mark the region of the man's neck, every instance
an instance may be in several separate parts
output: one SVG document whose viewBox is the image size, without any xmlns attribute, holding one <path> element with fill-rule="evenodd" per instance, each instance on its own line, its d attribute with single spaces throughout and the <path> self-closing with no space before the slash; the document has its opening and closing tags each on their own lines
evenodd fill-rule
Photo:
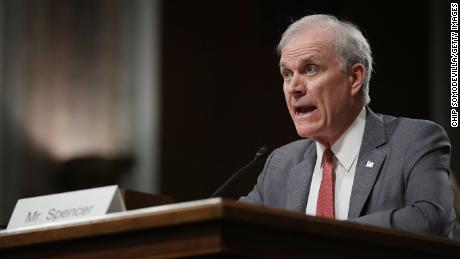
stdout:
<svg viewBox="0 0 460 259">
<path fill-rule="evenodd" d="M 349 117 L 347 118 L 346 123 L 344 123 L 340 129 L 336 130 L 336 132 L 332 134 L 330 134 L 330 137 L 323 137 L 313 138 L 313 139 L 321 144 L 326 147 L 332 147 L 332 146 L 343 134 L 350 126 L 355 120 L 358 115 L 361 111 L 363 109 L 364 105 L 362 103 L 359 105 L 354 105 L 351 110 L 352 110 Z"/>
</svg>

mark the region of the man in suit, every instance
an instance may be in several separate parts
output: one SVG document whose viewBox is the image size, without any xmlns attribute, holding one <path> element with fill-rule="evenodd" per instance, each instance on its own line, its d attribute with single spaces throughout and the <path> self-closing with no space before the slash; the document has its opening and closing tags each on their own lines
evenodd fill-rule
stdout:
<svg viewBox="0 0 460 259">
<path fill-rule="evenodd" d="M 438 125 L 429 121 L 400 118 L 373 113 L 369 108 L 369 83 L 372 71 L 372 57 L 368 42 L 359 30 L 353 25 L 328 15 L 311 15 L 294 22 L 284 33 L 278 47 L 280 55 L 280 69 L 284 82 L 283 86 L 286 103 L 298 134 L 305 139 L 288 144 L 273 151 L 268 158 L 253 190 L 239 201 L 296 211 L 318 216 L 410 231 L 440 235 L 449 235 L 453 225 L 453 198 L 449 180 L 450 144 L 445 131 Z"/>
</svg>

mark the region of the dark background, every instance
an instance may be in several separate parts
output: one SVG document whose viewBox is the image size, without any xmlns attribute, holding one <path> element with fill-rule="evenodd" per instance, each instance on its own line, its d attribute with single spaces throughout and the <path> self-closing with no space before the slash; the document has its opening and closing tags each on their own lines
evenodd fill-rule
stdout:
<svg viewBox="0 0 460 259">
<path fill-rule="evenodd" d="M 281 34 L 292 21 L 308 14 L 319 13 L 332 14 L 351 21 L 360 27 L 370 42 L 375 63 L 370 89 L 371 100 L 370 107 L 374 112 L 436 121 L 446 129 L 453 145 L 452 168 L 457 173 L 459 166 L 457 148 L 460 144 L 458 129 L 450 128 L 449 115 L 449 1 L 419 1 L 412 3 L 401 1 L 251 1 L 169 0 L 158 1 L 155 20 L 159 21 L 159 95 L 154 106 L 161 119 L 154 127 L 159 129 L 158 141 L 146 144 L 156 147 L 157 153 L 145 154 L 157 160 L 155 189 L 146 190 L 172 196 L 178 201 L 207 198 L 236 170 L 251 160 L 259 147 L 266 144 L 274 148 L 299 139 L 285 106 L 275 49 Z M 25 78 L 25 93 L 36 91 L 42 95 L 33 95 L 32 100 L 48 103 L 51 97 L 66 91 L 68 96 L 74 97 L 75 89 L 86 100 L 95 95 L 107 104 L 82 111 L 79 116 L 94 116 L 98 109 L 104 111 L 86 126 L 88 137 L 93 133 L 92 129 L 106 122 L 100 138 L 109 135 L 108 143 L 118 143 L 117 127 L 130 128 L 131 124 L 123 124 L 116 120 L 119 113 L 140 101 L 131 96 L 119 93 L 119 67 L 128 68 L 119 52 L 119 45 L 130 39 L 122 30 L 126 8 L 140 1 L 41 0 L 37 1 L 2 1 L 3 42 L 2 74 L 10 79 L 2 79 L 2 117 L 0 174 L 4 222 L 18 198 L 109 184 L 123 184 L 122 174 L 132 174 L 140 164 L 137 154 L 125 148 L 112 150 L 108 159 L 104 151 L 81 157 L 71 157 L 61 160 L 51 156 L 31 139 L 28 132 L 36 123 L 17 125 L 18 118 L 10 115 L 30 104 L 25 98 L 18 106 L 14 98 L 24 95 L 16 92 L 17 86 L 11 78 Z M 248 192 L 252 187 L 263 163 L 250 170 L 224 193 L 225 197 L 236 198 Z M 57 83 L 47 78 L 59 75 L 62 64 L 71 65 L 73 73 Z M 47 138 L 39 138 L 45 143 L 53 142 L 58 148 L 61 141 L 55 141 L 54 127 L 49 123 Z M 70 57 L 57 64 L 53 58 L 56 53 L 71 53 Z M 30 112 L 20 116 L 21 121 L 33 121 L 36 116 Z M 20 61 L 27 66 L 17 65 L 22 74 L 17 76 L 11 67 Z M 22 44 L 8 43 L 13 35 Z M 16 28 L 27 28 L 19 38 Z M 56 115 L 48 112 L 44 118 L 48 120 Z M 60 111 L 50 104 L 49 110 Z M 74 138 L 70 129 L 67 139 Z M 130 87 L 128 83 L 123 89 L 128 92 Z M 66 116 L 69 121 L 76 117 Z M 71 175 L 64 179 L 61 175 Z"/>
</svg>

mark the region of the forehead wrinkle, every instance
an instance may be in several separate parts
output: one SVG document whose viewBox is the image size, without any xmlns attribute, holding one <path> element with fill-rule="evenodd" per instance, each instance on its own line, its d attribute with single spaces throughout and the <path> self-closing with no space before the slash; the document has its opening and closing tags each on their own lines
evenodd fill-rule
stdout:
<svg viewBox="0 0 460 259">
<path fill-rule="evenodd" d="M 298 57 L 312 52 L 320 53 L 319 55 L 323 57 L 322 52 L 327 52 L 327 51 L 326 47 L 322 44 L 310 44 L 306 45 L 303 45 L 299 47 L 282 51 L 281 55 L 281 59 Z"/>
<path fill-rule="evenodd" d="M 324 63 L 324 58 L 322 55 L 315 53 L 310 53 L 308 54 L 302 55 L 301 54 L 300 59 L 296 60 L 299 64 L 308 63 L 313 61 L 314 62 Z M 287 62 L 284 61 L 286 60 L 281 60 L 279 64 L 280 67 L 284 67 L 288 66 L 289 61 Z"/>
</svg>

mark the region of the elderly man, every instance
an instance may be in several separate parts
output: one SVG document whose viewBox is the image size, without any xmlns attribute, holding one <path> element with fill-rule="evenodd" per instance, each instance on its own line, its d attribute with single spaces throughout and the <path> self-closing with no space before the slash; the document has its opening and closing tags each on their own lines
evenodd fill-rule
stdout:
<svg viewBox="0 0 460 259">
<path fill-rule="evenodd" d="M 254 189 L 239 201 L 303 212 L 309 215 L 346 220 L 396 229 L 441 235 L 449 235 L 453 225 L 453 198 L 449 181 L 450 145 L 447 135 L 441 127 L 429 121 L 400 118 L 373 113 L 367 106 L 369 102 L 369 84 L 372 71 L 372 58 L 369 44 L 360 31 L 353 25 L 328 15 L 311 15 L 294 22 L 284 33 L 278 47 L 280 55 L 280 70 L 284 81 L 283 88 L 288 109 L 299 135 L 305 139 L 288 144 L 273 151 L 269 157 Z"/>
</svg>

